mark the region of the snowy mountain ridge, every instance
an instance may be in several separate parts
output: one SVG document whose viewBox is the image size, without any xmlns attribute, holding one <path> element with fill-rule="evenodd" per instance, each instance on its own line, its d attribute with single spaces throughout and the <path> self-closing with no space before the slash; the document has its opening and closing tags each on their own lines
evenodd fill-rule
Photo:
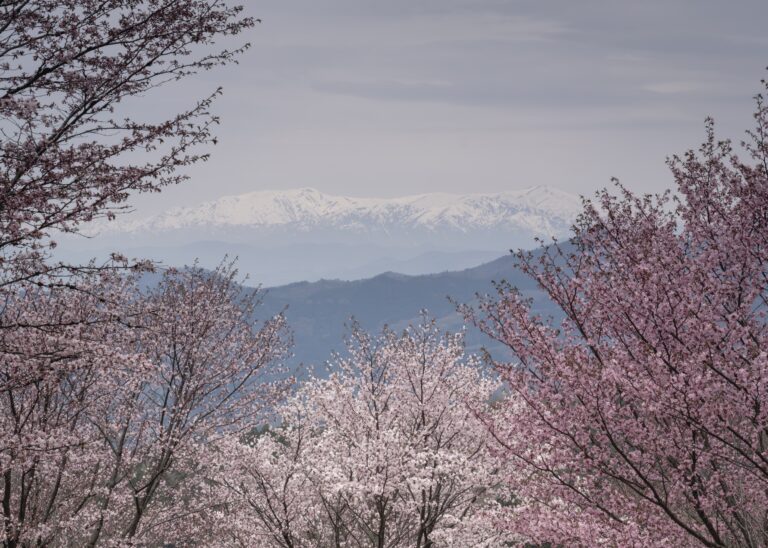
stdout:
<svg viewBox="0 0 768 548">
<path fill-rule="evenodd" d="M 469 268 L 498 257 L 513 249 L 537 247 L 536 238 L 567 238 L 572 224 L 580 209 L 580 200 L 575 196 L 550 187 L 533 187 L 527 189 L 491 194 L 424 194 L 395 198 L 362 198 L 329 195 L 310 188 L 282 191 L 259 191 L 233 196 L 227 196 L 191 207 L 174 207 L 152 217 L 121 216 L 110 222 L 103 220 L 91 224 L 88 238 L 63 236 L 57 251 L 63 260 L 85 262 L 95 257 L 104 261 L 116 249 L 127 256 L 151 259 L 165 265 L 180 266 L 196 262 L 206 268 L 214 268 L 226 256 L 237 259 L 239 268 L 261 284 L 276 285 L 302 280 L 337 279 L 350 280 L 370 277 L 389 270 L 414 275 Z"/>
<path fill-rule="evenodd" d="M 492 194 L 462 194 L 432 193 L 393 198 L 362 198 L 329 195 L 311 188 L 281 191 L 258 191 L 226 197 L 191 207 L 175 207 L 153 217 L 135 220 L 126 218 L 101 225 L 98 232 L 153 233 L 194 229 L 260 229 L 281 228 L 300 232 L 318 229 L 367 232 L 394 228 L 401 230 L 415 229 L 436 232 L 447 231 L 464 233 L 479 230 L 521 230 L 541 236 L 563 236 L 581 208 L 578 197 L 551 187 L 539 186 L 526 189 Z"/>
</svg>

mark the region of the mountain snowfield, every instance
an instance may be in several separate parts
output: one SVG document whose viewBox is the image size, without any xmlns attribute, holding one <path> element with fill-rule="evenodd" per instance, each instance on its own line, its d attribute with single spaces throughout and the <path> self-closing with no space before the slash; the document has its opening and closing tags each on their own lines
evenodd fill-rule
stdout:
<svg viewBox="0 0 768 548">
<path fill-rule="evenodd" d="M 299 232 L 324 230 L 370 232 L 413 229 L 439 233 L 443 231 L 468 233 L 474 230 L 521 230 L 539 236 L 563 236 L 581 208 L 579 198 L 551 187 L 538 186 L 522 190 L 491 194 L 463 194 L 433 193 L 394 198 L 362 198 L 329 195 L 311 188 L 281 191 L 259 191 L 224 197 L 192 207 L 177 207 L 155 216 L 143 219 L 123 219 L 98 226 L 99 233 L 119 232 L 124 234 L 153 233 L 199 229 L 232 229 L 237 228 L 268 229 L 288 229 Z"/>
</svg>

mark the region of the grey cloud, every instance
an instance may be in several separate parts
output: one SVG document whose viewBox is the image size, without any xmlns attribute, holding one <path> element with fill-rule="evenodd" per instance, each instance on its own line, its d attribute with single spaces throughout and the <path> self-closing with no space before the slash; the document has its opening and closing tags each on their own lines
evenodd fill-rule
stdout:
<svg viewBox="0 0 768 548">
<path fill-rule="evenodd" d="M 723 134 L 738 139 L 751 122 L 752 99 L 768 64 L 768 43 L 764 29 L 768 8 L 764 0 L 455 0 L 264 0 L 247 3 L 247 11 L 264 20 L 247 37 L 254 44 L 239 66 L 204 74 L 196 81 L 162 94 L 144 110 L 164 113 L 178 103 L 180 90 L 192 99 L 220 83 L 226 93 L 215 109 L 221 115 L 220 142 L 208 164 L 194 168 L 186 185 L 137 202 L 141 213 L 255 189 L 313 186 L 325 191 L 363 195 L 391 195 L 442 190 L 487 192 L 544 183 L 587 194 L 617 174 L 635 189 L 658 191 L 671 185 L 663 157 L 696 146 L 702 136 L 702 119 L 713 114 Z"/>
</svg>

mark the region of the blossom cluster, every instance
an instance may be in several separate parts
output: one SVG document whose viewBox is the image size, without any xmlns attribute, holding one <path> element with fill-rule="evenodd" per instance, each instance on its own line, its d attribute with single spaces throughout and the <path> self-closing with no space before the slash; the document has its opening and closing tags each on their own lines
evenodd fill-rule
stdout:
<svg viewBox="0 0 768 548">
<path fill-rule="evenodd" d="M 219 447 L 221 463 L 217 480 L 231 501 L 221 512 L 226 532 L 241 545 L 286 547 L 311 546 L 501 546 L 509 535 L 493 525 L 501 512 L 500 501 L 505 491 L 499 464 L 490 447 L 494 442 L 478 417 L 492 413 L 491 401 L 500 384 L 483 373 L 478 361 L 465 358 L 461 335 L 441 335 L 434 324 L 426 319 L 400 334 L 386 329 L 378 338 L 354 328 L 346 357 L 333 359 L 330 377 L 308 379 L 279 408 L 280 426 L 249 439 L 233 439 Z"/>
</svg>

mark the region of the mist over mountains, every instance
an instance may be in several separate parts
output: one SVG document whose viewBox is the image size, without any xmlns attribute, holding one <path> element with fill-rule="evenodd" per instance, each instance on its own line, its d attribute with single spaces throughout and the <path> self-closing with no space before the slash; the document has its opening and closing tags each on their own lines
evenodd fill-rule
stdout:
<svg viewBox="0 0 768 548">
<path fill-rule="evenodd" d="M 106 256 L 117 249 L 129 256 L 149 258 L 171 266 L 189 264 L 197 259 L 202 267 L 214 267 L 226 255 L 238 258 L 239 267 L 255 283 L 272 286 L 304 280 L 338 279 L 351 280 L 371 277 L 386 271 L 416 275 L 469 268 L 501 256 L 511 248 L 529 248 L 535 245 L 534 238 L 565 237 L 580 208 L 578 197 L 550 187 L 539 186 L 522 190 L 493 194 L 424 194 L 395 198 L 361 198 L 328 195 L 311 188 L 283 191 L 260 191 L 225 197 L 193 207 L 177 207 L 148 218 L 119 217 L 116 221 L 95 223 L 87 238 L 65 239 L 59 256 L 79 260 Z"/>
</svg>

